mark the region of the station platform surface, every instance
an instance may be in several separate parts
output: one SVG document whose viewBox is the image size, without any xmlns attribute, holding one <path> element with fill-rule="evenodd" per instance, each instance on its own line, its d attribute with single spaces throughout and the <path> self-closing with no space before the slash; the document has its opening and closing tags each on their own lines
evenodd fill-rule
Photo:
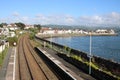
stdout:
<svg viewBox="0 0 120 80">
<path fill-rule="evenodd" d="M 10 47 L 8 50 L 8 51 L 7 55 L 6 55 L 2 65 L 2 68 L 0 70 L 0 80 L 15 80 L 15 71 L 16 57 L 16 47 Z"/>
</svg>

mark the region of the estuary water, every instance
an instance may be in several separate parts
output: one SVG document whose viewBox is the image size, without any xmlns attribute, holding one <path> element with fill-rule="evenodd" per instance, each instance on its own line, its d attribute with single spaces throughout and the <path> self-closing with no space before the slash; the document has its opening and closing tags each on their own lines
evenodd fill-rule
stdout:
<svg viewBox="0 0 120 80">
<path fill-rule="evenodd" d="M 92 51 L 92 55 L 98 56 L 104 58 L 115 61 L 116 62 L 120 63 L 120 35 L 116 36 L 92 36 L 92 46 L 91 44 L 92 48 L 91 46 Z M 89 48 L 90 44 L 90 36 L 81 36 L 77 37 L 63 37 L 51 38 L 47 39 L 53 42 L 54 42 L 67 46 L 71 47 L 71 48 L 85 52 L 88 54 L 89 54 L 90 50 Z"/>
</svg>

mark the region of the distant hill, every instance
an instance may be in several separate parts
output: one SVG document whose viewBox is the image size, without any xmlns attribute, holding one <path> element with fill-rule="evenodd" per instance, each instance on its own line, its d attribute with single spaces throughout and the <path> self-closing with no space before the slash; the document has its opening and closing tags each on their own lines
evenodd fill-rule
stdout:
<svg viewBox="0 0 120 80">
<path fill-rule="evenodd" d="M 48 27 L 62 29 L 79 29 L 86 30 L 90 30 L 103 29 L 112 29 L 116 31 L 114 32 L 120 33 L 120 26 L 108 25 L 102 25 L 96 26 L 92 26 L 78 25 L 56 25 L 51 24 L 47 25 L 41 25 L 44 27 Z"/>
</svg>

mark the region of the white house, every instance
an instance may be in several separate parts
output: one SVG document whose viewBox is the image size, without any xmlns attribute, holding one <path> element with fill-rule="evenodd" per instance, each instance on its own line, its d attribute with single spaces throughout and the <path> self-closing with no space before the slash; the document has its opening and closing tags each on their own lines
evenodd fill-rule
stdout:
<svg viewBox="0 0 120 80">
<path fill-rule="evenodd" d="M 5 35 L 5 36 L 9 35 L 9 29 L 7 28 L 0 28 L 0 35 Z"/>
<path fill-rule="evenodd" d="M 10 32 L 9 35 L 10 33 L 10 37 L 14 37 L 16 35 L 15 32 Z"/>
<path fill-rule="evenodd" d="M 17 25 L 15 24 L 10 24 L 6 26 L 12 31 L 14 31 L 18 29 Z"/>
<path fill-rule="evenodd" d="M 12 31 L 14 31 L 18 29 L 17 27 L 10 27 L 9 29 Z"/>
<path fill-rule="evenodd" d="M 64 30 L 64 32 L 62 32 L 67 34 L 69 33 L 72 33 L 72 31 L 70 30 Z"/>
<path fill-rule="evenodd" d="M 24 29 L 34 28 L 34 25 L 26 25 Z"/>
<path fill-rule="evenodd" d="M 105 29 L 100 29 L 96 30 L 96 33 L 105 33 L 109 32 Z"/>
<path fill-rule="evenodd" d="M 42 33 L 44 34 L 54 34 L 56 32 L 53 30 L 47 30 Z"/>
<path fill-rule="evenodd" d="M 115 31 L 111 29 L 109 32 L 112 34 L 115 34 Z"/>
<path fill-rule="evenodd" d="M 6 46 L 9 47 L 9 42 L 3 41 L 5 40 L 0 40 L 0 53 L 4 50 Z"/>
</svg>

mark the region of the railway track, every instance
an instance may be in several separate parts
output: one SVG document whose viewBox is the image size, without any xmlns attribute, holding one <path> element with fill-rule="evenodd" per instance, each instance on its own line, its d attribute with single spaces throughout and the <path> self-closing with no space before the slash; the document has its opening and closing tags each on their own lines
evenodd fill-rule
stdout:
<svg viewBox="0 0 120 80">
<path fill-rule="evenodd" d="M 29 39 L 28 35 L 24 35 L 26 36 L 22 36 L 19 40 L 18 49 L 18 55 L 19 71 L 19 79 L 22 80 L 58 80 L 58 79 L 54 73 L 46 66 L 48 65 L 45 65 L 45 64 L 35 52 L 33 49 L 33 48 L 29 40 Z"/>
<path fill-rule="evenodd" d="M 23 48 L 23 41 L 22 43 L 23 39 L 24 38 L 20 38 L 18 48 L 18 55 L 19 69 L 19 79 L 22 80 L 32 80 L 32 79 L 29 68 L 27 62 L 27 60 L 24 53 Z"/>
</svg>

